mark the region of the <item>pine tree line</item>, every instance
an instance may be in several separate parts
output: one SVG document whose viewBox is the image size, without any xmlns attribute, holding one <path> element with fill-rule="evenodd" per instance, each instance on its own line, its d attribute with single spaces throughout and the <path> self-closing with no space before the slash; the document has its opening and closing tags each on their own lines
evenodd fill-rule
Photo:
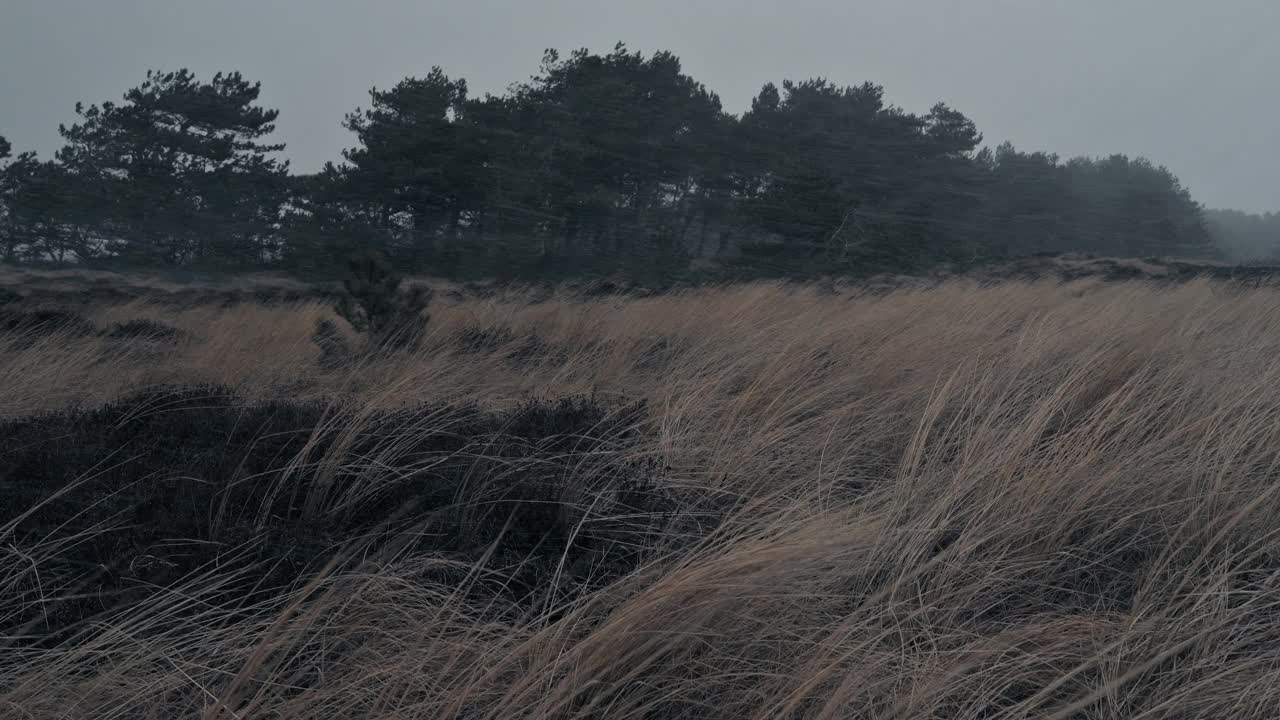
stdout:
<svg viewBox="0 0 1280 720">
<path fill-rule="evenodd" d="M 878 85 L 840 86 L 821 78 L 764 86 L 741 115 L 727 113 L 716 94 L 683 72 L 679 59 L 668 51 L 645 56 L 620 45 L 607 54 L 546 52 L 537 74 L 499 95 L 472 96 L 464 82 L 438 69 L 370 93 L 369 104 L 344 118 L 354 145 L 316 174 L 295 174 L 278 157 L 285 144 L 269 141 L 279 112 L 259 105 L 261 86 L 231 72 L 203 82 L 188 71 L 152 72 L 120 102 L 76 107 L 77 123 L 59 128 L 65 145 L 48 161 L 28 152 L 9 159 L 0 172 L 0 261 L 232 269 L 271 268 L 322 275 L 341 270 L 354 251 L 380 250 L 401 270 L 463 277 L 611 273 L 673 277 L 708 264 L 746 275 L 904 271 L 942 262 L 970 263 L 1032 253 L 1079 251 L 1130 256 L 1207 254 L 1212 248 L 1203 210 L 1169 170 L 1145 160 L 1118 156 L 1068 159 L 1001 146 L 990 150 L 972 120 L 941 102 L 922 115 L 889 105 Z M 11 148 L 0 139 L 0 158 L 9 158 Z"/>
</svg>

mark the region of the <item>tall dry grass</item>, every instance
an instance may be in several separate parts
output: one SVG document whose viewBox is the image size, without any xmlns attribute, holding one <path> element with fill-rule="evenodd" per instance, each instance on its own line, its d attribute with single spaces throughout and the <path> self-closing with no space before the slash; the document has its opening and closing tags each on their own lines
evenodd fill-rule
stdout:
<svg viewBox="0 0 1280 720">
<path fill-rule="evenodd" d="M 172 349 L 122 354 L 95 338 L 0 339 L 0 415 L 87 404 L 151 383 L 218 382 L 248 394 L 332 397 L 368 410 L 417 400 L 470 399 L 499 407 L 529 395 L 591 394 L 647 399 L 651 419 L 630 453 L 663 458 L 685 514 L 637 571 L 603 587 L 550 587 L 537 611 L 518 616 L 465 599 L 462 590 L 419 581 L 431 558 L 395 557 L 342 565 L 297 591 L 286 611 L 232 613 L 202 600 L 222 580 L 215 574 L 196 578 L 60 647 L 0 660 L 0 717 L 270 718 L 1252 718 L 1280 715 L 1280 293 L 1195 283 L 1166 289 L 1142 284 L 1006 284 L 988 288 L 959 284 L 879 295 L 825 295 L 809 290 L 762 284 L 630 300 L 530 302 L 519 295 L 433 307 L 432 335 L 417 355 L 378 360 L 352 372 L 322 372 L 308 338 L 322 306 L 195 308 L 179 311 L 136 305 L 101 309 L 96 321 L 152 316 L 191 332 Z M 479 353 L 464 347 L 462 329 L 502 326 L 512 334 Z M 504 353 L 530 335 L 557 349 L 531 361 L 512 363 Z M 39 553 L 14 546 L 2 563 L 14 574 Z M 387 437 L 387 454 L 404 438 Z"/>
</svg>

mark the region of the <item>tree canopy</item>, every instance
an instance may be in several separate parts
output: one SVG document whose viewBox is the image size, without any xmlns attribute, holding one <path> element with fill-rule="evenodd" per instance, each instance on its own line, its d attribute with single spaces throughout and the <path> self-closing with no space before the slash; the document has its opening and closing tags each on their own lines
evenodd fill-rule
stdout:
<svg viewBox="0 0 1280 720">
<path fill-rule="evenodd" d="M 211 262 L 247 267 L 270 262 L 279 256 L 279 217 L 288 164 L 271 157 L 285 145 L 261 143 L 260 139 L 273 132 L 277 111 L 256 107 L 261 85 L 247 81 L 238 73 L 219 74 L 203 83 L 186 69 L 173 72 L 148 72 L 144 83 L 124 94 L 124 103 L 76 104 L 79 123 L 58 128 L 65 142 L 56 158 L 81 196 L 84 216 L 93 229 L 93 255 L 141 263 L 179 265 Z"/>
<path fill-rule="evenodd" d="M 437 67 L 385 89 L 371 89 L 368 104 L 344 117 L 353 144 L 319 172 L 296 176 L 278 156 L 286 146 L 271 139 L 279 112 L 259 105 L 261 86 L 231 71 L 203 81 L 187 70 L 150 73 L 118 103 L 76 104 L 77 123 L 59 128 L 65 144 L 49 162 L 27 153 L 7 161 L 0 174 L 0 258 L 19 260 L 283 269 L 319 273 L 340 270 L 354 251 L 382 251 L 400 271 L 472 276 L 614 273 L 679 275 L 700 257 L 736 273 L 773 275 L 907 271 L 939 263 L 971 263 L 1025 254 L 1074 251 L 1123 255 L 1206 255 L 1214 252 L 1210 230 L 1203 209 L 1170 170 L 1145 159 L 1118 155 L 1064 160 L 1049 152 L 1022 152 L 1007 143 L 988 148 L 973 120 L 943 102 L 918 115 L 890 104 L 879 84 L 840 85 L 822 77 L 765 84 L 739 116 L 726 112 L 716 94 L 686 73 L 678 57 L 668 51 L 645 55 L 620 45 L 606 53 L 546 51 L 536 74 L 496 95 L 472 96 L 466 82 Z M 12 153 L 0 138 L 0 159 Z"/>
<path fill-rule="evenodd" d="M 1216 243 L 1227 259 L 1237 262 L 1265 262 L 1280 263 L 1280 213 L 1248 213 L 1237 210 L 1211 210 L 1206 212 L 1206 221 Z"/>
</svg>

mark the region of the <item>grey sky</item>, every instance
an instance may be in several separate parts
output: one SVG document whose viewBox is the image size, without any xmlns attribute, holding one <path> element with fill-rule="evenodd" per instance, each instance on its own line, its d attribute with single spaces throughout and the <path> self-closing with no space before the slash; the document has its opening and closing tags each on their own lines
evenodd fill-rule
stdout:
<svg viewBox="0 0 1280 720">
<path fill-rule="evenodd" d="M 1169 166 L 1208 206 L 1280 211 L 1280 0 L 844 0 L 777 0 L 558 0 L 289 0 L 0 0 L 0 130 L 18 150 L 35 149 L 48 156 L 58 146 L 57 123 L 74 121 L 73 103 L 115 100 L 150 68 L 189 67 L 204 77 L 219 69 L 236 69 L 264 84 L 264 104 L 282 109 L 278 133 L 298 171 L 314 169 L 352 142 L 339 123 L 344 113 L 365 102 L 367 90 L 440 65 L 451 75 L 465 77 L 473 93 L 497 92 L 535 72 L 544 47 L 608 49 L 619 39 L 643 52 L 669 48 L 682 58 L 686 71 L 720 94 L 728 110 L 739 113 L 764 82 L 821 75 L 845 85 L 870 80 L 885 86 L 888 101 L 917 112 L 942 99 L 972 117 L 992 145 L 1008 138 L 1022 149 L 1045 149 L 1065 155 L 1140 154 Z"/>
</svg>

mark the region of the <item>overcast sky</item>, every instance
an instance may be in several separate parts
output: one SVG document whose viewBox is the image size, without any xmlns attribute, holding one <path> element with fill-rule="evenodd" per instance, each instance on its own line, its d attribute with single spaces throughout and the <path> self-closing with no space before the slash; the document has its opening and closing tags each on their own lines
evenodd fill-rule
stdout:
<svg viewBox="0 0 1280 720">
<path fill-rule="evenodd" d="M 297 171 L 313 170 L 352 142 L 339 123 L 344 113 L 365 102 L 370 86 L 384 87 L 439 64 L 451 75 L 465 77 L 473 93 L 498 92 L 536 72 L 543 48 L 608 50 L 620 39 L 636 50 L 670 49 L 682 58 L 686 71 L 719 93 L 728 111 L 741 112 L 764 82 L 822 76 L 845 85 L 869 80 L 885 86 L 889 102 L 920 113 L 940 99 L 973 117 L 991 145 L 1007 139 L 1023 149 L 1045 149 L 1065 155 L 1141 154 L 1170 167 L 1205 205 L 1261 211 L 1280 207 L 1280 0 L 774 0 L 364 0 L 0 0 L 0 132 L 19 150 L 34 149 L 47 156 L 58 147 L 57 124 L 74 121 L 73 103 L 115 100 L 150 68 L 189 67 L 202 76 L 233 68 L 264 84 L 263 103 L 281 110 L 278 132 Z"/>
</svg>

